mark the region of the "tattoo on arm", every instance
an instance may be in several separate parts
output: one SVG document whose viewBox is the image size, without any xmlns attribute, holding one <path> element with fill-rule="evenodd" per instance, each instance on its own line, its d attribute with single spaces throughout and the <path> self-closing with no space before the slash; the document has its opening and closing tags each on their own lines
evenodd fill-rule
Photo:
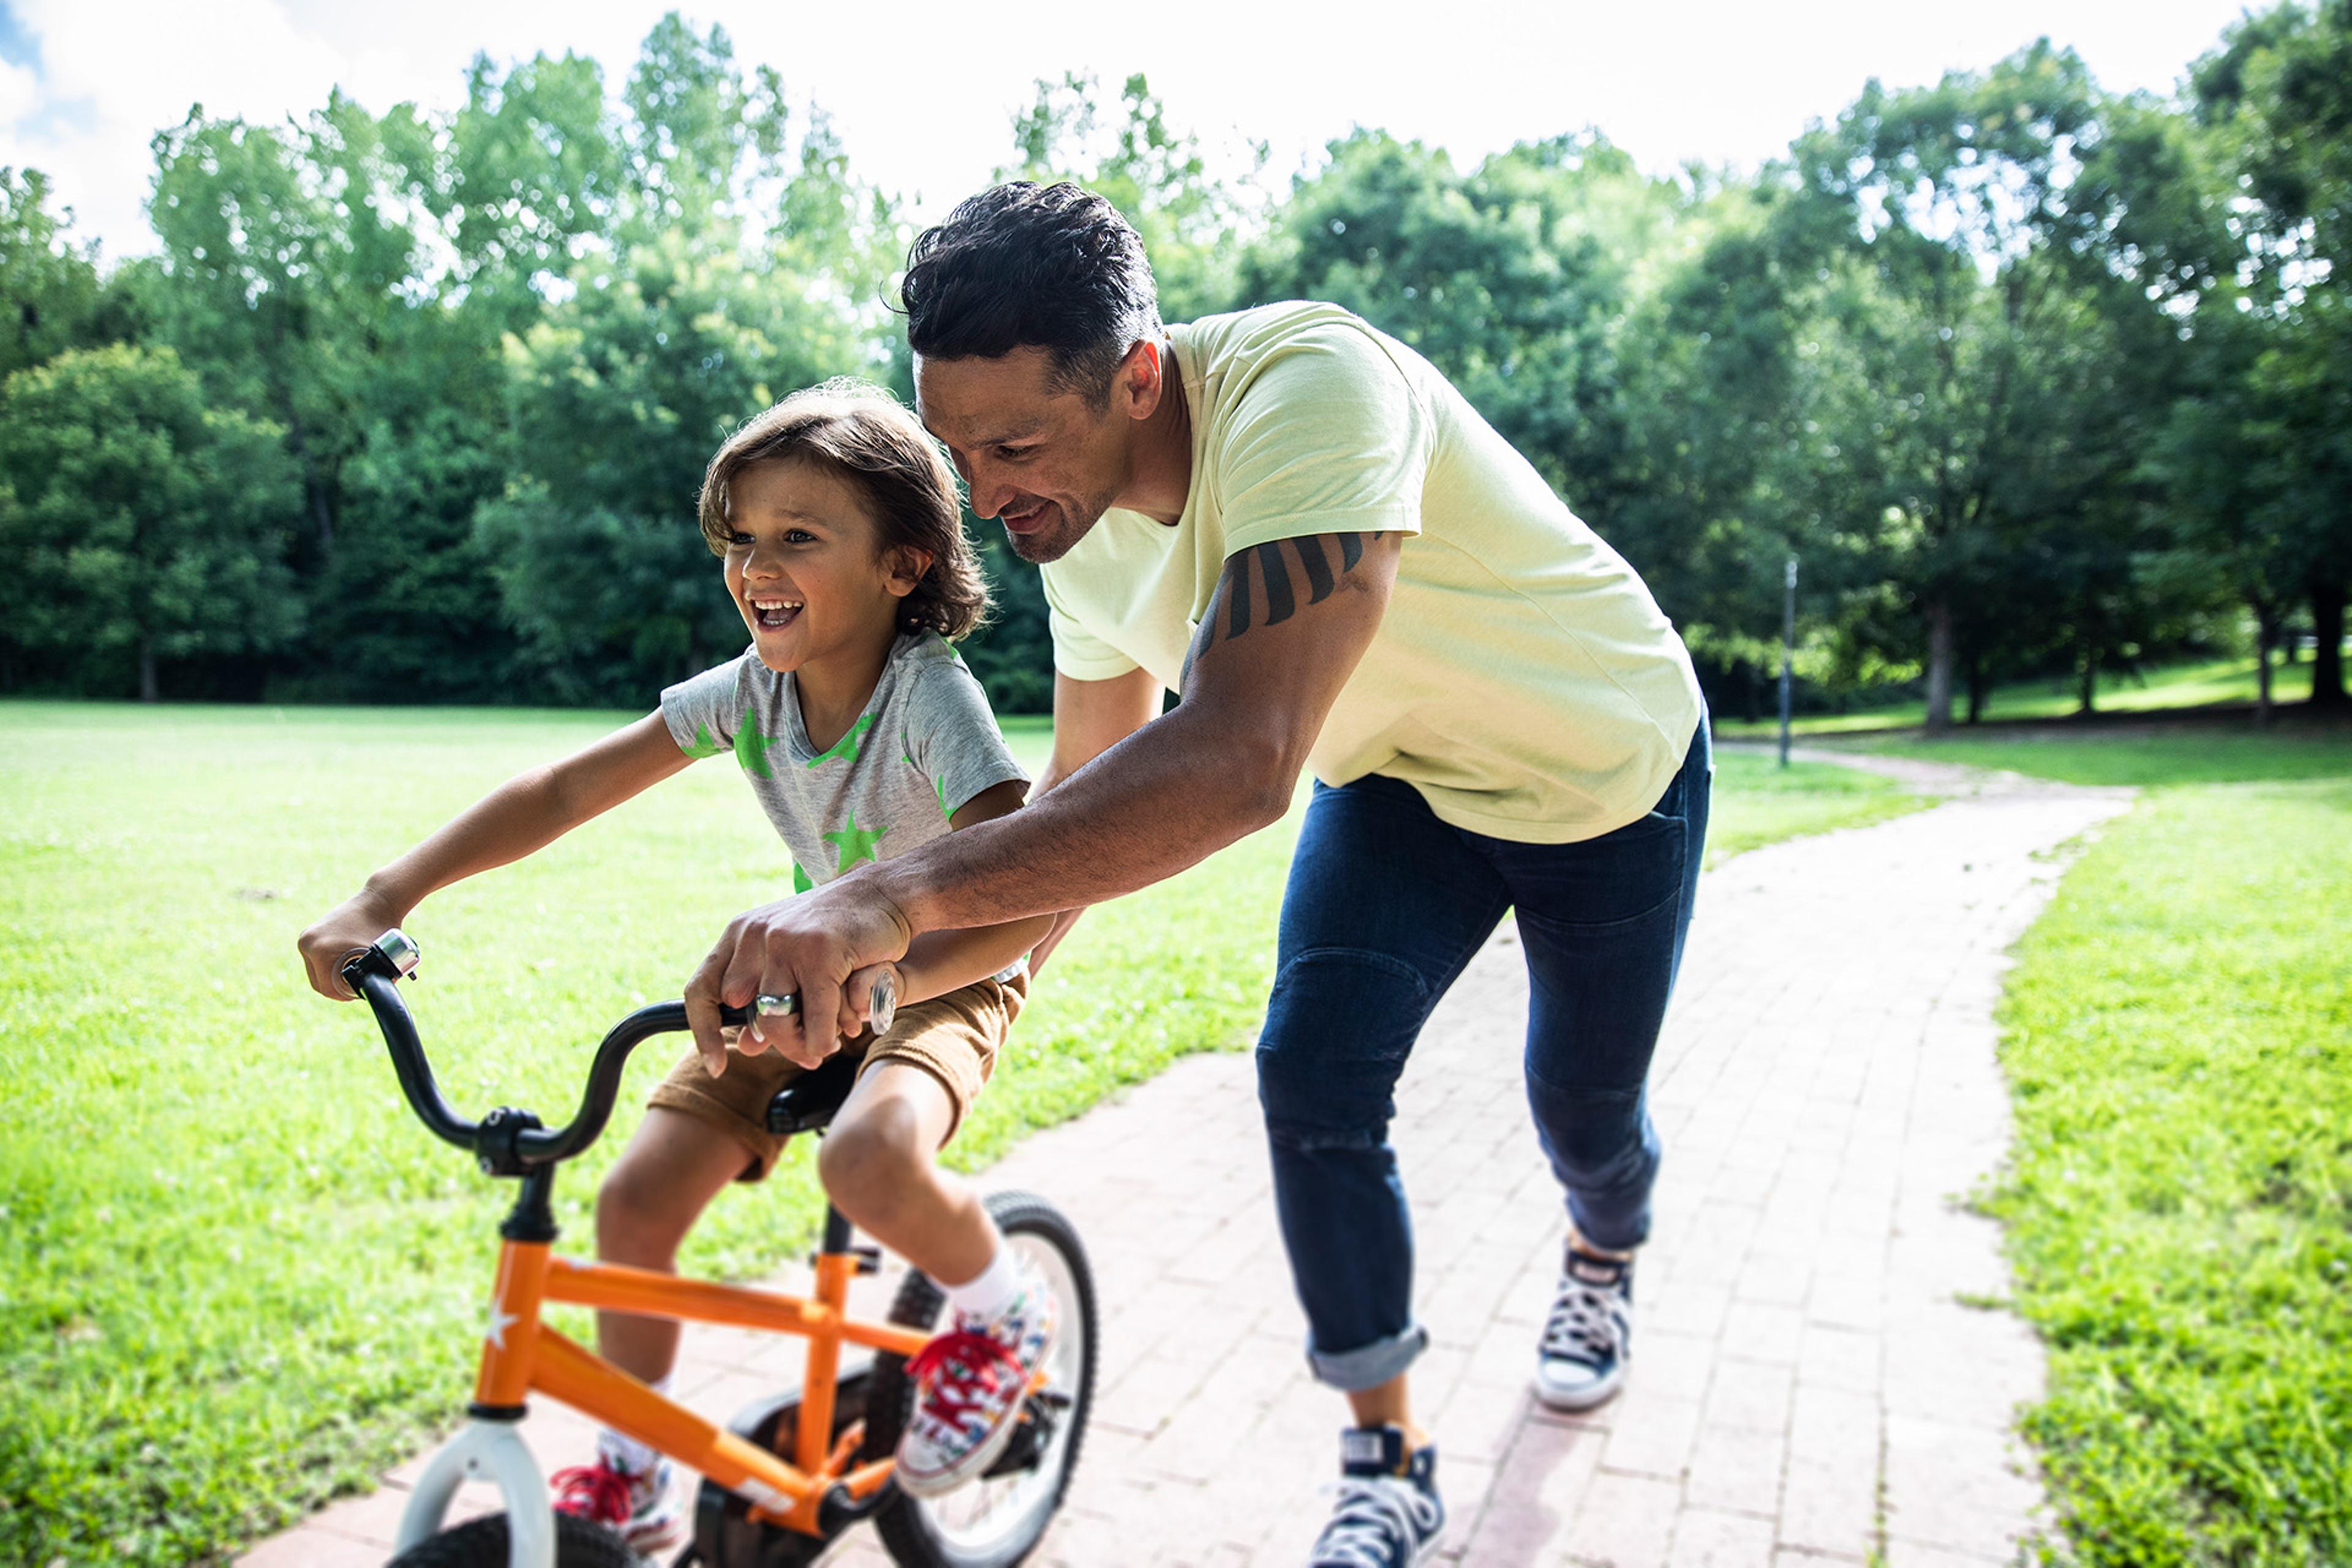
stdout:
<svg viewBox="0 0 2352 1568">
<path fill-rule="evenodd" d="M 1321 603 L 1343 584 L 1363 559 L 1369 535 L 1353 532 L 1289 538 L 1246 549 L 1228 558 L 1187 654 L 1181 678 L 1188 683 L 1192 667 L 1213 644 L 1236 640 L 1256 626 L 1276 626 L 1296 613 L 1302 583 L 1307 605 Z"/>
</svg>

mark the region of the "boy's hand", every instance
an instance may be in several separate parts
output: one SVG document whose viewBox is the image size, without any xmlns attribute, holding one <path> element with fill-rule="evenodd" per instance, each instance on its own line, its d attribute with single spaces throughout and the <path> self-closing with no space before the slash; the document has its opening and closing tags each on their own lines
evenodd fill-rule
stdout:
<svg viewBox="0 0 2352 1568">
<path fill-rule="evenodd" d="M 874 1022 L 872 1004 L 877 984 L 887 980 L 893 998 L 903 998 L 906 994 L 906 982 L 896 963 L 883 963 L 863 966 L 850 975 L 843 987 L 838 1032 L 844 1039 L 856 1037 Z"/>
<path fill-rule="evenodd" d="M 310 986 L 325 997 L 340 1001 L 355 1000 L 356 994 L 339 973 L 347 959 L 362 951 L 387 930 L 399 924 L 405 912 L 388 910 L 364 890 L 331 911 L 301 934 L 297 942 Z"/>
<path fill-rule="evenodd" d="M 801 1005 L 794 1023 L 823 1020 L 820 1026 L 779 1030 L 772 1019 L 760 1047 L 776 1049 L 799 1066 L 814 1069 L 839 1047 L 844 987 L 859 968 L 904 957 L 912 933 L 906 920 L 887 899 L 868 891 L 864 877 L 855 873 L 811 892 L 758 908 L 734 919 L 685 988 L 685 1005 L 698 1050 L 715 1073 L 725 1062 L 719 1025 L 720 1005 L 750 1006 L 758 994 L 795 993 Z M 754 1046 L 748 1029 L 738 1049 Z"/>
</svg>

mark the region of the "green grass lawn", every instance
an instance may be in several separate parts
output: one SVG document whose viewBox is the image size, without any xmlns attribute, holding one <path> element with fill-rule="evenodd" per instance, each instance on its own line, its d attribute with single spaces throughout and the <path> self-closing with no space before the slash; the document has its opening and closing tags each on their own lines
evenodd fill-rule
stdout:
<svg viewBox="0 0 2352 1568">
<path fill-rule="evenodd" d="M 2352 725 L 2305 724 L 2261 728 L 2250 721 L 2199 721 L 2090 730 L 2036 727 L 1926 741 L 1914 735 L 1847 739 L 1825 743 L 1886 754 L 2001 769 L 2081 784 L 2159 785 L 2335 777 L 2352 773 Z"/>
<path fill-rule="evenodd" d="M 2259 681 L 2253 657 L 2197 660 L 2153 668 L 2137 675 L 2103 674 L 2096 683 L 2095 707 L 2100 713 L 2140 713 L 2224 704 L 2253 704 Z M 2000 684 L 1989 695 L 1981 718 L 1986 724 L 2065 718 L 2077 712 L 2080 695 L 2074 677 Z M 1915 699 L 1838 714 L 1801 715 L 1792 720 L 1792 732 L 1809 737 L 1920 727 L 1925 719 L 1925 699 Z M 2282 705 L 2304 702 L 2310 696 L 2312 662 L 2307 656 L 2290 668 L 2273 661 L 2273 701 Z M 1728 739 L 1767 739 L 1778 735 L 1777 710 L 1774 717 L 1754 722 L 1717 720 L 1717 734 Z M 1955 717 L 1964 711 L 1964 696 L 1956 698 Z"/>
<path fill-rule="evenodd" d="M 310 995 L 292 951 L 295 934 L 374 868 L 509 773 L 586 742 L 625 715 L 491 710 L 294 710 L 0 703 L 0 1050 L 12 1085 L 0 1113 L 0 1563 L 208 1563 L 376 1474 L 454 1416 L 466 1393 L 503 1193 L 412 1121 L 367 1015 Z M 538 856 L 436 896 L 409 922 L 426 956 L 410 1000 L 450 1097 L 468 1115 L 507 1102 L 568 1118 L 593 1042 L 624 1011 L 676 993 L 726 918 L 788 881 L 788 859 L 730 766 L 702 764 Z M 1190 1051 L 1244 1044 L 1258 1021 L 1295 817 L 1173 880 L 1090 914 L 1051 965 L 953 1156 L 969 1165 Z M 1845 769 L 1725 758 L 1715 808 L 1717 852 L 1912 808 L 1915 798 Z M 805 1158 L 789 1158 L 776 1183 L 723 1196 L 688 1245 L 686 1267 L 739 1278 L 765 1273 L 803 1247 L 819 1201 Z M 565 1173 L 556 1197 L 568 1247 L 587 1250 L 593 1187 L 631 1125 L 625 1110 L 608 1139 Z M 634 1062 L 623 1104 L 634 1105 L 673 1057 L 657 1042 Z M 1049 726 L 1014 720 L 1011 738 L 1034 766 L 1050 743 Z"/>
<path fill-rule="evenodd" d="M 2275 732 L 2187 723 L 2118 735 L 2071 731 L 1875 747 L 2079 782 L 2147 785 L 2140 805 L 2096 840 L 2019 949 L 2002 1009 L 2003 1062 L 2015 1093 L 2016 1150 L 1990 1206 L 2007 1224 L 2022 1310 L 2044 1336 L 2052 1358 L 2049 1398 L 2028 1416 L 2071 1552 L 2055 1560 L 2126 1568 L 2352 1563 L 2352 1470 L 2343 1457 L 2352 1415 L 2352 740 L 2342 731 Z"/>
<path fill-rule="evenodd" d="M 1838 828 L 1865 826 L 1937 805 L 1937 797 L 1913 793 L 1898 783 L 1873 773 L 1821 763 L 1797 761 L 1782 770 L 1772 753 L 1743 751 L 1718 751 L 1706 858 L 1708 865 L 1767 844 Z"/>
</svg>

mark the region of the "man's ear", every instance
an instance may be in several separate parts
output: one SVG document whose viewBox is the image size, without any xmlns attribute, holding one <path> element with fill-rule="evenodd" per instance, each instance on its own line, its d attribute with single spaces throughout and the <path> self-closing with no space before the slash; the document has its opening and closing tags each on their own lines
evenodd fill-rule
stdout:
<svg viewBox="0 0 2352 1568">
<path fill-rule="evenodd" d="M 1151 416 L 1164 395 L 1166 363 L 1160 340 L 1147 337 L 1133 343 L 1116 373 L 1114 383 L 1129 416 L 1139 422 Z"/>
<path fill-rule="evenodd" d="M 887 574 L 886 586 L 894 595 L 902 598 L 912 593 L 930 568 L 934 559 L 931 552 L 911 545 L 894 546 L 885 557 Z"/>
</svg>

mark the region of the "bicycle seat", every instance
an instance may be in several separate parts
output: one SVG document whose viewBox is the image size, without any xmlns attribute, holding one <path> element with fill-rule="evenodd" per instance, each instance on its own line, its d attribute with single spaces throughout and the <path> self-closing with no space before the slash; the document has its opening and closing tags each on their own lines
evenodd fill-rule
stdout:
<svg viewBox="0 0 2352 1568">
<path fill-rule="evenodd" d="M 773 1096 L 766 1110 L 766 1127 L 773 1133 L 789 1134 L 822 1131 L 830 1121 L 852 1091 L 864 1051 L 844 1050 L 838 1051 L 815 1068 L 800 1074 Z"/>
</svg>

